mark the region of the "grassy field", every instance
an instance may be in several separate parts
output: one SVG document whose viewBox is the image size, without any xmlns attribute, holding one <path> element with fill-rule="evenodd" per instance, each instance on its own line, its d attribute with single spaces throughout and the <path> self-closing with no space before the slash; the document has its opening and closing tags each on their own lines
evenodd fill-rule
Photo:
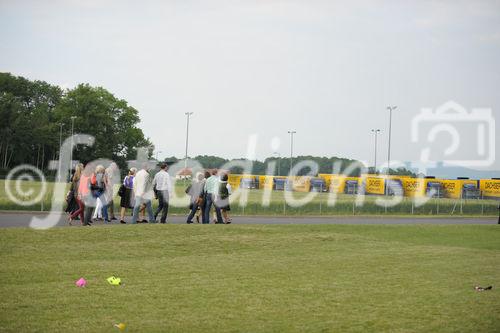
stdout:
<svg viewBox="0 0 500 333">
<path fill-rule="evenodd" d="M 270 202 L 268 206 L 262 206 L 263 190 L 248 190 L 248 200 L 246 204 L 240 206 L 238 200 L 231 203 L 232 213 L 236 215 L 385 215 L 422 215 L 429 216 L 436 215 L 447 216 L 451 215 L 464 216 L 497 216 L 499 200 L 462 200 L 441 198 L 430 200 L 422 206 L 417 207 L 410 198 L 403 198 L 403 201 L 394 207 L 386 207 L 378 205 L 374 202 L 381 197 L 375 196 L 364 196 L 364 205 L 360 206 L 355 205 L 356 196 L 343 194 L 339 195 L 334 206 L 328 206 L 329 193 L 318 193 L 312 201 L 301 207 L 293 207 L 285 203 L 285 193 L 281 191 L 271 191 Z M 46 211 L 50 210 L 54 183 L 48 183 L 47 190 L 41 202 L 28 206 L 21 206 L 14 203 L 8 198 L 5 191 L 0 191 L 0 210 L 23 210 Z M 171 205 L 170 213 L 177 214 L 186 214 L 189 198 L 183 193 L 186 186 L 181 183 L 177 183 L 176 190 L 180 199 L 176 207 Z M 33 191 L 32 195 L 20 196 L 21 200 L 32 200 L 41 190 L 41 182 L 30 182 L 26 181 L 21 184 L 21 192 Z M 293 192 L 293 197 L 300 200 L 310 193 Z M 114 205 L 118 208 L 120 198 L 116 196 Z M 5 181 L 0 179 L 0 188 L 5 189 Z M 13 192 L 16 185 L 11 185 Z"/>
<path fill-rule="evenodd" d="M 403 226 L 295 225 L 280 226 L 151 225 L 130 225 L 122 227 L 58 228 L 42 231 L 19 228 L 0 229 L 0 332 L 118 332 L 113 324 L 126 323 L 128 332 L 484 332 L 500 332 L 500 229 L 496 226 L 419 225 Z M 122 278 L 123 286 L 111 286 L 105 280 L 112 275 Z M 477 292 L 472 289 L 475 284 L 494 285 L 493 291 Z M 73 282 L 84 276 L 90 284 L 85 288 L 77 288 Z"/>
</svg>

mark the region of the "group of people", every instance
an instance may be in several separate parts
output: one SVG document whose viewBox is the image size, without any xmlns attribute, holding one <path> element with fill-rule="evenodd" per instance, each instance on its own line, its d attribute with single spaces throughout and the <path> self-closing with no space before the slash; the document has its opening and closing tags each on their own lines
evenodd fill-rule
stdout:
<svg viewBox="0 0 500 333">
<path fill-rule="evenodd" d="M 228 181 L 228 177 L 227 173 L 218 174 L 217 170 L 212 170 L 212 172 L 208 171 L 204 173 L 198 173 L 196 177 L 186 191 L 190 198 L 190 210 L 186 223 L 192 223 L 195 216 L 198 224 L 201 214 L 203 224 L 210 223 L 210 212 L 213 205 L 214 207 L 214 222 L 218 224 L 230 224 L 232 220 L 229 215 L 230 210 L 229 197 L 231 193 L 231 187 Z"/>
<path fill-rule="evenodd" d="M 111 163 L 108 169 L 99 164 L 94 168 L 78 164 L 71 180 L 71 186 L 66 198 L 68 205 L 66 210 L 69 214 L 67 222 L 71 225 L 76 218 L 80 219 L 82 225 L 89 226 L 96 220 L 102 219 L 105 224 L 117 219 L 114 213 L 114 185 L 119 171 L 116 163 Z M 153 177 L 150 165 L 146 162 L 139 171 L 132 167 L 121 183 L 118 193 L 120 197 L 120 223 L 125 224 L 125 217 L 127 209 L 132 209 L 132 224 L 141 223 L 156 223 L 159 215 L 161 223 L 166 223 L 169 209 L 169 199 L 173 189 L 171 178 L 167 171 L 169 166 L 165 163 L 161 163 L 159 171 Z M 210 223 L 210 211 L 214 206 L 214 222 L 218 224 L 231 224 L 229 198 L 231 191 L 227 173 L 220 173 L 216 170 L 198 173 L 186 190 L 190 198 L 189 213 L 186 223 L 191 224 L 196 217 L 196 223 L 200 223 L 200 216 L 203 224 Z M 153 199 L 158 199 L 158 208 L 153 212 L 152 203 Z M 147 212 L 148 219 L 144 218 Z"/>
<path fill-rule="evenodd" d="M 113 194 L 113 187 L 112 185 L 114 174 L 118 169 L 114 162 L 107 169 L 100 165 L 97 166 L 93 172 L 91 168 L 84 168 L 83 164 L 77 164 L 71 180 L 71 186 L 66 198 L 68 205 L 66 210 L 69 214 L 68 221 L 71 226 L 73 220 L 79 217 L 82 225 L 91 225 L 93 219 L 103 219 L 107 223 L 116 218 L 114 215 Z M 111 218 L 109 217 L 108 210 L 111 214 Z"/>
</svg>

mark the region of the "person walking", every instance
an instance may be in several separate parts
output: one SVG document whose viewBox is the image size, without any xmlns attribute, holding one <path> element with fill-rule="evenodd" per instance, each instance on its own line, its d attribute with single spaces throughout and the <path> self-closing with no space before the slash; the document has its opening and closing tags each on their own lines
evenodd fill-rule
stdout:
<svg viewBox="0 0 500 333">
<path fill-rule="evenodd" d="M 189 224 L 193 223 L 192 218 L 197 214 L 198 210 L 200 210 L 203 203 L 203 193 L 205 182 L 205 178 L 203 173 L 198 172 L 195 180 L 188 187 L 185 192 L 190 196 L 190 214 L 188 215 L 186 223 Z M 197 220 L 199 224 L 199 217 L 198 215 Z"/>
<path fill-rule="evenodd" d="M 131 168 L 128 173 L 128 175 L 124 178 L 119 194 L 121 198 L 120 203 L 121 210 L 120 213 L 120 223 L 125 224 L 124 218 L 125 216 L 126 210 L 134 207 L 132 200 L 133 198 L 133 189 L 134 177 L 136 172 L 136 168 Z"/>
<path fill-rule="evenodd" d="M 75 173 L 77 172 L 78 166 L 77 164 L 77 166 L 72 174 L 70 178 L 70 189 L 67 194 L 65 199 L 67 204 L 65 211 L 68 215 L 68 220 L 69 222 L 69 217 L 76 211 L 79 209 L 78 202 L 77 204 L 76 198 L 78 194 L 78 188 L 76 188 L 75 190 L 73 181 Z M 75 217 L 78 218 L 78 215 Z"/>
<path fill-rule="evenodd" d="M 133 183 L 133 188 L 135 199 L 134 210 L 133 208 L 132 224 L 136 224 L 137 222 L 139 211 L 141 209 L 141 205 L 145 203 L 150 223 L 154 223 L 155 221 L 151 202 L 154 195 L 151 176 L 149 172 L 149 166 L 147 162 L 143 164 L 142 169 L 136 173 Z"/>
<path fill-rule="evenodd" d="M 215 209 L 212 213 L 213 217 L 212 221 L 214 222 L 212 223 L 217 223 L 217 213 Z M 219 171 L 217 175 L 217 179 L 219 183 L 219 188 L 220 190 L 221 175 Z M 219 190 L 216 196 L 216 203 L 214 203 L 214 207 L 219 200 Z M 221 212 L 222 214 L 222 209 Z"/>
<path fill-rule="evenodd" d="M 96 167 L 95 173 L 92 177 L 91 182 L 91 189 L 93 194 L 96 199 L 97 197 L 96 214 L 98 218 L 100 212 L 105 223 L 110 222 L 108 215 L 107 209 L 108 203 L 108 199 L 106 195 L 106 184 L 107 184 L 105 168 L 101 164 Z"/>
<path fill-rule="evenodd" d="M 80 197 L 79 193 L 79 189 L 80 179 L 82 174 L 83 168 L 83 164 L 78 164 L 75 169 L 72 179 L 71 184 L 70 195 L 72 196 L 71 200 L 75 200 L 78 207 L 77 209 L 70 213 L 68 220 L 69 225 L 72 225 L 72 221 L 79 215 L 81 223 L 85 222 L 84 221 L 84 211 L 85 207 L 83 201 Z"/>
<path fill-rule="evenodd" d="M 229 224 L 233 221 L 230 217 L 228 212 L 230 211 L 229 197 L 231 193 L 231 188 L 229 183 L 228 185 L 228 176 L 225 172 L 221 177 L 219 189 L 219 193 L 217 203 L 217 207 L 218 205 L 221 211 L 225 224 Z"/>
<path fill-rule="evenodd" d="M 217 176 L 217 170 L 213 170 L 211 175 L 206 181 L 204 188 L 205 197 L 204 198 L 205 204 L 203 214 L 203 224 L 208 224 L 210 221 L 210 210 L 212 205 L 214 206 L 217 218 L 217 224 L 223 224 L 222 216 L 220 208 L 215 204 L 219 190 L 219 180 Z"/>
<path fill-rule="evenodd" d="M 114 162 L 112 162 L 105 171 L 106 188 L 107 208 L 109 211 L 108 216 L 110 216 L 110 220 L 117 220 L 114 211 L 114 190 L 115 180 L 118 184 L 119 174 L 119 170 L 117 164 Z"/>
<path fill-rule="evenodd" d="M 199 208 L 195 215 L 197 223 L 199 223 L 200 219 L 203 221 L 206 204 L 205 199 L 205 190 L 204 190 L 206 182 L 209 177 L 211 177 L 211 172 L 207 170 L 205 170 L 203 174 L 204 174 L 203 184 L 201 194 L 200 193 L 201 197 Z"/>
<path fill-rule="evenodd" d="M 84 219 L 82 222 L 83 226 L 91 226 L 91 219 L 96 200 L 93 196 L 91 190 L 91 181 L 93 174 L 91 166 L 87 165 L 83 170 L 80 178 L 78 190 L 79 200 L 81 200 L 83 204 L 84 208 Z"/>
<path fill-rule="evenodd" d="M 167 216 L 169 207 L 169 195 L 171 192 L 172 188 L 170 176 L 167 171 L 168 167 L 166 163 L 162 163 L 160 167 L 160 171 L 155 175 L 153 182 L 153 186 L 156 190 L 156 194 L 159 204 L 157 209 L 154 215 L 155 222 L 160 212 L 162 213 L 160 221 L 162 224 L 166 223 Z"/>
</svg>

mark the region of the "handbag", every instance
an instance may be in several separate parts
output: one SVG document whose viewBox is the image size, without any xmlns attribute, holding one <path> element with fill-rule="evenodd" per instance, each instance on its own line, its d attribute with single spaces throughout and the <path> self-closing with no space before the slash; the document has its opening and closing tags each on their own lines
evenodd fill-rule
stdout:
<svg viewBox="0 0 500 333">
<path fill-rule="evenodd" d="M 65 200 L 68 204 L 74 199 L 74 190 L 71 189 L 67 194 Z"/>
<path fill-rule="evenodd" d="M 125 194 L 126 188 L 124 184 L 121 184 L 120 188 L 119 189 L 117 194 L 121 197 L 123 197 Z"/>
</svg>

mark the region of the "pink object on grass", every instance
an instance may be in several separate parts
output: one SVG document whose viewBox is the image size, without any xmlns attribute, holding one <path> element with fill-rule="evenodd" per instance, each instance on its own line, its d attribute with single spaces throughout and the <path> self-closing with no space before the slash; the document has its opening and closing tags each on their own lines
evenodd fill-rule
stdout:
<svg viewBox="0 0 500 333">
<path fill-rule="evenodd" d="M 87 282 L 83 277 L 81 278 L 80 279 L 76 281 L 76 286 L 79 287 L 85 287 L 87 283 Z"/>
</svg>

